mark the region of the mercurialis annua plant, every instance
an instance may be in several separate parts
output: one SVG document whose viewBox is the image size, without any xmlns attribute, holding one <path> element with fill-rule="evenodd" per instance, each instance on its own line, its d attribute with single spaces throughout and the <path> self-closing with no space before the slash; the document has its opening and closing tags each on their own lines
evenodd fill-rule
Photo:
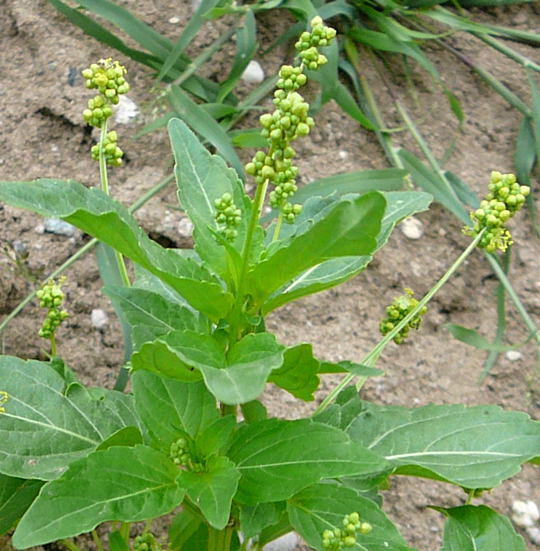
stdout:
<svg viewBox="0 0 540 551">
<path fill-rule="evenodd" d="M 114 390 L 86 386 L 55 350 L 54 333 L 65 315 L 61 282 L 50 281 L 36 294 L 48 313 L 40 334 L 52 340 L 49 362 L 0 355 L 0 534 L 9 531 L 14 548 L 25 549 L 50 543 L 74 551 L 260 551 L 279 536 L 296 530 L 313 550 L 414 551 L 382 509 L 382 492 L 396 475 L 419 476 L 463 488 L 468 505 L 447 509 L 431 504 L 447 518 L 443 549 L 461 549 L 463 533 L 469 548 L 484 551 L 525 551 L 507 519 L 487 506 L 472 504 L 479 491 L 499 485 L 528 461 L 539 461 L 540 427 L 526 415 L 492 406 L 432 405 L 421 407 L 379 405 L 360 398 L 359 391 L 367 379 L 382 374 L 392 378 L 395 366 L 380 353 L 391 340 L 400 343 L 419 326 L 429 300 L 477 246 L 511 245 L 504 225 L 524 201 L 527 191 L 511 176 L 493 175 L 488 198 L 474 214 L 470 245 L 424 297 L 416 299 L 409 289 L 389 306 L 380 328 L 384 335 L 362 358 L 333 362 L 317 356 L 311 344 L 303 341 L 302 324 L 286 346 L 270 331 L 267 316 L 281 306 L 348 281 L 363 271 L 401 220 L 428 208 L 432 196 L 418 191 L 379 191 L 379 178 L 342 187 L 317 181 L 298 190 L 293 141 L 308 136 L 315 123 L 301 92 L 313 70 L 323 78 L 338 78 L 327 59 L 337 58 L 336 31 L 315 16 L 295 44 L 295 62 L 280 67 L 273 111 L 259 117 L 267 147 L 255 153 L 245 169 L 256 185 L 252 196 L 241 176 L 217 154 L 211 154 L 185 122 L 172 118 L 168 127 L 173 152 L 180 208 L 193 224 L 193 249 L 164 248 L 145 233 L 129 210 L 109 195 L 107 164 L 118 165 L 122 156 L 116 133 L 106 128 L 114 106 L 129 89 L 121 63 L 106 58 L 82 71 L 88 88 L 97 91 L 83 117 L 101 133 L 91 155 L 99 161 L 100 186 L 92 187 L 70 180 L 45 179 L 32 182 L 0 182 L 0 200 L 69 222 L 100 241 L 98 259 L 108 282 L 103 289 L 121 320 L 126 343 L 124 359 Z M 299 401 L 314 401 L 324 374 L 343 377 L 306 419 L 270 418 L 260 396 L 272 384 Z M 503 548 L 489 534 L 495 534 L 508 546 Z M 377 334 L 376 326 L 366 324 L 366 331 Z M 160 65 L 158 57 L 150 57 L 152 67 Z M 116 362 L 103 358 L 104 369 Z M 129 272 L 123 259 L 135 264 Z"/>
</svg>

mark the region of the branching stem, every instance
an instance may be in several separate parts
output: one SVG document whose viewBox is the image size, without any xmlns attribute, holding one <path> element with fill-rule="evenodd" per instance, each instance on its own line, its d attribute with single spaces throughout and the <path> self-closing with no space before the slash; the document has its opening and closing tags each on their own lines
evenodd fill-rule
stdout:
<svg viewBox="0 0 540 551">
<path fill-rule="evenodd" d="M 387 345 L 421 310 L 441 288 L 455 272 L 472 252 L 475 248 L 480 240 L 485 230 L 482 230 L 440 279 L 424 297 L 418 302 L 417 306 L 402 319 L 391 332 L 384 336 L 370 352 L 359 362 L 364 365 L 372 365 Z M 351 373 L 344 377 L 340 383 L 328 394 L 315 411 L 314 416 L 325 410 L 334 400 L 343 389 L 351 383 L 355 376 Z"/>
</svg>

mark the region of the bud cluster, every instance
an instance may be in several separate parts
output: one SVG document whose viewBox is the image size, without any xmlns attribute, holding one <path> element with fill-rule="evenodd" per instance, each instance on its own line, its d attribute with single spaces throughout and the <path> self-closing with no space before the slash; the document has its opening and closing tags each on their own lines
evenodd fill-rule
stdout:
<svg viewBox="0 0 540 551">
<path fill-rule="evenodd" d="M 498 249 L 504 252 L 513 242 L 510 233 L 506 227 L 508 221 L 523 205 L 530 190 L 529 186 L 519 185 L 514 174 L 504 174 L 494 171 L 491 175 L 491 180 L 488 187 L 489 192 L 480 204 L 480 208 L 470 214 L 473 222 L 473 227 L 467 227 L 463 230 L 465 234 L 473 237 L 478 235 L 485 227 L 485 231 L 481 238 L 478 246 L 485 249 L 489 252 L 493 252 Z"/>
<path fill-rule="evenodd" d="M 138 536 L 134 540 L 134 546 L 133 544 L 134 551 L 161 551 L 161 546 L 158 542 L 153 534 L 149 532 L 143 534 Z"/>
<path fill-rule="evenodd" d="M 242 212 L 236 206 L 233 201 L 233 196 L 229 193 L 224 193 L 220 198 L 215 200 L 214 203 L 216 209 L 215 218 L 219 226 L 219 232 L 226 240 L 232 242 L 237 237 L 238 233 L 236 228 L 240 225 Z"/>
<path fill-rule="evenodd" d="M 116 105 L 119 101 L 119 96 L 128 92 L 130 87 L 125 78 L 127 71 L 118 61 L 113 61 L 112 58 L 98 60 L 98 63 L 91 64 L 89 68 L 83 70 L 82 75 L 85 79 L 87 88 L 92 89 L 98 89 L 102 97 L 106 98 L 111 103 Z"/>
<path fill-rule="evenodd" d="M 254 177 L 256 183 L 260 185 L 267 181 L 276 187 L 270 194 L 270 206 L 280 210 L 286 222 L 292 223 L 301 211 L 301 205 L 292 205 L 289 200 L 297 190 L 296 181 L 298 170 L 292 161 L 296 153 L 289 143 L 300 137 L 308 135 L 315 122 L 308 115 L 309 105 L 296 90 L 307 83 L 307 77 L 304 73 L 305 68 L 316 69 L 327 62 L 326 57 L 318 53 L 317 46 L 328 46 L 336 34 L 335 30 L 325 26 L 320 17 L 315 17 L 311 22 L 312 32 L 303 32 L 296 45 L 301 62 L 299 66 L 285 65 L 281 67 L 273 102 L 276 107 L 273 113 L 266 113 L 259 118 L 262 127 L 261 134 L 268 142 L 268 153 L 258 151 L 251 162 L 246 165 L 246 172 Z"/>
<path fill-rule="evenodd" d="M 386 317 L 380 322 L 380 332 L 385 335 L 391 332 L 418 304 L 418 300 L 414 298 L 414 293 L 410 288 L 405 288 L 404 291 L 406 294 L 395 298 L 391 305 L 386 308 Z M 393 339 L 396 344 L 402 344 L 407 337 L 411 328 L 418 330 L 422 321 L 422 316 L 427 312 L 427 307 L 424 306 L 399 332 Z"/>
<path fill-rule="evenodd" d="M 367 522 L 361 522 L 359 514 L 356 511 L 347 515 L 343 519 L 343 528 L 336 528 L 332 530 L 325 530 L 322 535 L 322 540 L 323 548 L 328 551 L 337 551 L 343 548 L 352 547 L 356 544 L 357 533 L 365 535 L 371 532 L 372 528 L 371 524 Z"/>
<path fill-rule="evenodd" d="M 61 285 L 66 278 L 61 277 L 56 284 L 54 280 L 50 280 L 41 287 L 36 293 L 40 306 L 44 308 L 48 308 L 48 312 L 46 317 L 39 332 L 39 336 L 45 338 L 51 338 L 54 334 L 59 326 L 68 316 L 68 311 L 60 309 L 64 299 L 64 294 L 61 289 Z"/>
<path fill-rule="evenodd" d="M 107 133 L 103 141 L 104 154 L 107 164 L 113 166 L 120 166 L 122 163 L 122 159 L 123 153 L 122 149 L 118 147 L 117 142 L 118 137 L 116 131 L 112 131 Z M 100 145 L 97 144 L 91 147 L 91 155 L 94 160 L 99 160 Z"/>
<path fill-rule="evenodd" d="M 203 471 L 204 467 L 200 462 L 196 461 L 194 455 L 191 450 L 191 448 L 186 438 L 181 437 L 170 445 L 169 456 L 174 463 L 180 467 L 197 472 Z"/>
</svg>

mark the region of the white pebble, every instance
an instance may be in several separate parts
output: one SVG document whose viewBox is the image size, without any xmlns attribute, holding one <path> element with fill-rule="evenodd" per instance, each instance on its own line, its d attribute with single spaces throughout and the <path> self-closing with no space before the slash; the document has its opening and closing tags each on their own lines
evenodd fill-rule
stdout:
<svg viewBox="0 0 540 551">
<path fill-rule="evenodd" d="M 264 546 L 263 551 L 293 551 L 299 542 L 299 537 L 295 532 L 291 532 L 284 535 L 270 543 Z"/>
<path fill-rule="evenodd" d="M 181 21 L 180 17 L 176 16 L 173 16 L 167 21 L 172 24 L 177 24 Z"/>
<path fill-rule="evenodd" d="M 347 159 L 349 154 L 348 153 L 347 151 L 341 150 L 338 153 L 339 157 L 343 160 Z"/>
<path fill-rule="evenodd" d="M 522 357 L 522 353 L 518 351 L 512 350 L 508 350 L 505 355 L 508 360 L 512 362 L 519 361 Z"/>
<path fill-rule="evenodd" d="M 264 72 L 260 64 L 256 61 L 252 60 L 248 64 L 241 77 L 242 80 L 247 83 L 256 84 L 260 83 L 264 80 L 265 76 Z"/>
<path fill-rule="evenodd" d="M 70 224 L 60 219 L 56 218 L 46 218 L 43 226 L 44 232 L 71 237 L 75 236 L 77 233 L 77 229 Z"/>
<path fill-rule="evenodd" d="M 108 323 L 108 315 L 104 310 L 100 309 L 93 309 L 91 313 L 91 322 L 93 326 L 97 329 L 103 329 Z"/>
<path fill-rule="evenodd" d="M 121 95 L 115 111 L 115 122 L 119 124 L 128 124 L 138 117 L 139 113 L 139 110 L 135 102 L 125 95 Z"/>
<path fill-rule="evenodd" d="M 411 239 L 416 240 L 421 238 L 423 234 L 423 223 L 419 220 L 413 217 L 410 217 L 405 219 L 400 223 L 399 227 L 402 232 L 407 238 Z"/>
<path fill-rule="evenodd" d="M 193 230 L 193 225 L 191 221 L 187 218 L 182 218 L 178 224 L 178 233 L 183 237 L 188 238 L 192 236 Z"/>
<path fill-rule="evenodd" d="M 529 527 L 534 526 L 535 522 L 540 518 L 540 513 L 535 502 L 531 500 L 525 501 L 517 500 L 513 502 L 512 507 L 513 512 L 512 519 L 516 525 L 523 527 Z"/>
<path fill-rule="evenodd" d="M 533 544 L 538 545 L 540 544 L 540 528 L 539 528 L 535 526 L 533 527 L 528 527 L 527 526 L 526 531 L 529 537 Z"/>
</svg>

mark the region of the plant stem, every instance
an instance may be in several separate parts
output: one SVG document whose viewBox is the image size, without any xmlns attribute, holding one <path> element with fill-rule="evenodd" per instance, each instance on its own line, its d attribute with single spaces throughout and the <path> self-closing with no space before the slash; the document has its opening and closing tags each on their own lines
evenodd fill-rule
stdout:
<svg viewBox="0 0 540 551">
<path fill-rule="evenodd" d="M 455 272 L 472 252 L 480 240 L 485 230 L 482 230 L 469 245 L 447 271 L 424 297 L 419 302 L 416 307 L 403 318 L 396 326 L 393 330 L 383 337 L 367 355 L 359 362 L 364 365 L 373 365 L 373 364 L 389 342 L 406 326 L 441 288 Z M 354 379 L 355 375 L 351 373 L 342 378 L 342 380 L 333 390 L 321 403 L 315 411 L 314 416 L 324 411 L 345 387 Z"/>
<path fill-rule="evenodd" d="M 53 332 L 50 338 L 51 348 L 51 356 L 52 358 L 56 357 L 57 353 L 57 348 L 55 335 Z"/>
<path fill-rule="evenodd" d="M 262 210 L 268 185 L 268 179 L 265 182 L 257 186 L 255 197 L 252 204 L 252 210 L 242 254 L 242 264 L 238 282 L 238 288 L 235 302 L 232 313 L 230 327 L 229 346 L 231 346 L 238 340 L 240 319 L 243 305 L 245 281 L 247 273 L 253 240 L 254 235 Z"/>
<path fill-rule="evenodd" d="M 272 241 L 277 241 L 279 238 L 280 233 L 282 225 L 283 217 L 283 216 L 282 212 L 280 212 L 277 219 L 273 234 Z"/>
<path fill-rule="evenodd" d="M 211 527 L 209 527 L 208 551 L 230 551 L 230 547 L 232 539 L 233 526 L 231 525 L 222 530 L 217 530 Z"/>
<path fill-rule="evenodd" d="M 107 119 L 103 120 L 100 130 L 101 130 L 99 146 L 99 163 L 101 187 L 105 194 L 110 195 L 108 181 L 107 166 L 104 146 L 107 133 Z M 117 260 L 118 268 L 123 282 L 126 287 L 130 287 L 131 285 L 123 257 L 119 252 L 115 251 L 115 255 Z"/>
<path fill-rule="evenodd" d="M 92 538 L 95 544 L 97 551 L 104 551 L 104 548 L 103 543 L 100 537 L 95 529 L 91 531 Z"/>
<path fill-rule="evenodd" d="M 73 539 L 63 539 L 58 543 L 60 543 L 64 546 L 70 551 L 81 551 L 81 550 L 75 543 Z"/>
<path fill-rule="evenodd" d="M 39 286 L 25 297 L 4 319 L 0 325 L 0 334 L 7 326 L 19 313 L 35 296 L 38 289 L 50 279 L 55 279 L 98 244 L 98 239 L 93 238 L 70 257 L 66 261 L 43 280 Z M 174 176 L 171 174 L 153 187 L 128 208 L 129 212 L 133 213 L 143 206 L 149 200 L 163 189 L 173 180 Z"/>
<path fill-rule="evenodd" d="M 127 522 L 122 522 L 120 526 L 119 532 L 125 541 L 128 542 L 130 541 L 130 529 L 131 523 Z"/>
</svg>

